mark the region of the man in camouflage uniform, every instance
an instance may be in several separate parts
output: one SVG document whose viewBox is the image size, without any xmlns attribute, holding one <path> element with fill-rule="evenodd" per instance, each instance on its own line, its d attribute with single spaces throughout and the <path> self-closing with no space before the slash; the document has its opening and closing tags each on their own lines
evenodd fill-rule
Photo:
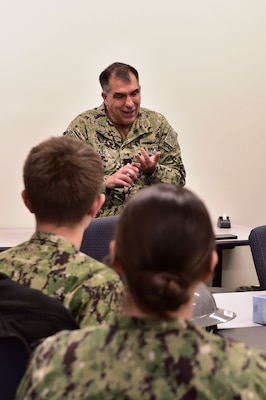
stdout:
<svg viewBox="0 0 266 400">
<path fill-rule="evenodd" d="M 140 107 L 140 89 L 138 73 L 135 68 L 123 63 L 113 63 L 100 74 L 100 81 L 104 103 L 99 107 L 82 113 L 71 122 L 64 134 L 75 137 L 91 145 L 101 156 L 104 167 L 104 176 L 103 191 L 106 195 L 106 200 L 98 215 L 103 216 L 120 214 L 126 200 L 144 187 L 160 182 L 185 185 L 185 169 L 182 161 L 180 148 L 177 134 L 169 124 L 164 116 L 156 112 Z"/>
<path fill-rule="evenodd" d="M 36 223 L 36 231 L 29 240 L 15 247 L 0 253 L 0 271 L 10 276 L 13 280 L 41 291 L 63 302 L 65 306 L 71 310 L 74 317 L 82 327 L 99 323 L 112 319 L 113 315 L 120 310 L 121 298 L 123 286 L 119 277 L 113 270 L 79 251 L 84 231 L 98 211 L 104 201 L 104 195 L 100 193 L 102 184 L 103 172 L 102 162 L 99 156 L 91 147 L 76 139 L 61 136 L 52 138 L 43 142 L 31 150 L 24 165 L 24 180 L 25 188 L 22 194 L 25 205 L 35 215 Z"/>
</svg>

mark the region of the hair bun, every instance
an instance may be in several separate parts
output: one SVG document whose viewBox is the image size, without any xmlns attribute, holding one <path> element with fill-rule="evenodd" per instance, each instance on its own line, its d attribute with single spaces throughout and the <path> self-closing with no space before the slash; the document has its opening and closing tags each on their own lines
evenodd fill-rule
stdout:
<svg viewBox="0 0 266 400">
<path fill-rule="evenodd" d="M 134 285 L 139 305 L 150 311 L 156 310 L 156 313 L 165 314 L 169 311 L 173 311 L 177 309 L 188 300 L 188 296 L 187 289 L 181 288 L 175 277 L 167 273 L 156 273 L 153 271 L 143 271 L 138 274 L 138 278 Z"/>
</svg>

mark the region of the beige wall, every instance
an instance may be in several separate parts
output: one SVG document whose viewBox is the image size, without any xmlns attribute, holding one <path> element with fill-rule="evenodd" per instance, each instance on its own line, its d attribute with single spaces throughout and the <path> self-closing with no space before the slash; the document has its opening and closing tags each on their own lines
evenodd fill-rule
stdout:
<svg viewBox="0 0 266 400">
<path fill-rule="evenodd" d="M 29 149 L 43 139 L 53 135 L 60 135 L 73 117 L 83 110 L 96 106 L 101 102 L 98 76 L 102 69 L 114 61 L 124 61 L 132 64 L 139 70 L 142 88 L 142 105 L 162 112 L 178 132 L 187 171 L 187 185 L 204 199 L 214 220 L 222 213 L 228 213 L 234 223 L 252 226 L 266 223 L 264 172 L 265 157 L 266 51 L 265 0 L 167 0 L 158 4 L 150 0 L 127 3 L 121 0 L 94 2 L 87 0 L 48 0 L 44 2 L 33 0 L 14 0 L 0 4 L 1 56 L 0 70 L 1 76 L 1 119 L 0 152 L 1 158 L 0 179 L 1 189 L 0 228 L 33 226 L 33 218 L 24 207 L 20 199 L 22 166 Z M 249 250 L 242 248 L 233 250 L 228 258 L 224 284 L 232 285 L 257 283 Z"/>
</svg>

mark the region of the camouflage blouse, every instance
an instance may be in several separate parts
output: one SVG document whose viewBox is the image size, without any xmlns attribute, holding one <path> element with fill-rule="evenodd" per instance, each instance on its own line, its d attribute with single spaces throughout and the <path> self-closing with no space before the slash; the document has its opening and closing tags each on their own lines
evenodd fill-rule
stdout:
<svg viewBox="0 0 266 400">
<path fill-rule="evenodd" d="M 100 400 L 197 400 L 266 399 L 266 355 L 262 355 L 258 350 L 252 349 L 243 344 L 224 339 L 216 335 L 207 332 L 190 321 L 170 319 L 161 320 L 143 319 L 120 316 L 112 324 L 70 332 L 62 332 L 45 340 L 35 352 L 18 392 L 17 400 L 45 399 Z"/>
<path fill-rule="evenodd" d="M 140 107 L 140 111 L 125 140 L 123 141 L 120 134 L 108 117 L 105 110 L 104 103 L 99 107 L 85 112 L 76 117 L 70 124 L 64 134 L 83 140 L 93 147 L 100 155 L 102 159 L 104 167 L 104 182 L 111 175 L 124 165 L 133 161 L 137 161 L 134 154 L 139 153 L 142 146 L 149 155 L 153 155 L 158 151 L 162 152 L 155 171 L 150 176 L 142 173 L 131 188 L 124 187 L 106 190 L 103 182 L 103 190 L 106 195 L 106 200 L 100 212 L 100 216 L 114 215 L 119 214 L 126 200 L 142 188 L 158 182 L 178 184 L 184 185 L 186 173 L 182 160 L 180 147 L 178 141 L 178 135 L 169 124 L 164 116 L 156 112 Z"/>
<path fill-rule="evenodd" d="M 15 281 L 41 291 L 63 302 L 66 307 L 71 310 L 73 315 L 81 327 L 92 325 L 110 320 L 116 313 L 120 311 L 123 285 L 118 275 L 112 269 L 82 253 L 68 240 L 60 236 L 42 232 L 36 232 L 29 240 L 17 246 L 0 253 L 0 271 L 8 275 Z"/>
</svg>

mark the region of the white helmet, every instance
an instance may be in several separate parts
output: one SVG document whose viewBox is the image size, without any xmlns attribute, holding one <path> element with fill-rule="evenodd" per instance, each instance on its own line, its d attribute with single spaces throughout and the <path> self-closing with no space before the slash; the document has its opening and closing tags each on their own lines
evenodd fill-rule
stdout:
<svg viewBox="0 0 266 400">
<path fill-rule="evenodd" d="M 217 307 L 215 300 L 213 296 L 209 290 L 206 284 L 202 283 L 201 282 L 194 293 L 193 312 L 193 320 L 198 324 L 203 327 L 208 327 L 212 326 L 229 321 L 236 317 L 236 315 L 234 312 L 218 308 Z"/>
</svg>

